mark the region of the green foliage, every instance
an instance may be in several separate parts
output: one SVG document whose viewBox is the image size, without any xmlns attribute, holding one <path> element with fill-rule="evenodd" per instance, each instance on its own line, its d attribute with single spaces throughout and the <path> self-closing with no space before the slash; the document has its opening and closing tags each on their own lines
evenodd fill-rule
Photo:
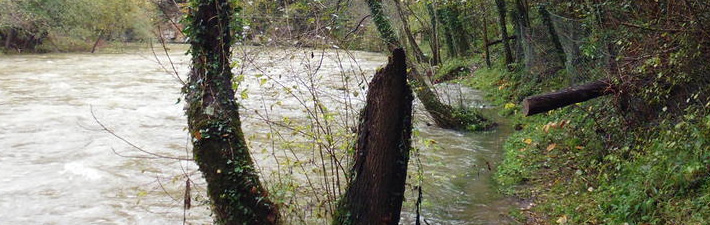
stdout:
<svg viewBox="0 0 710 225">
<path fill-rule="evenodd" d="M 503 162 L 498 168 L 495 178 L 504 193 L 534 199 L 538 205 L 532 214 L 544 215 L 550 223 L 587 224 L 706 224 L 710 217 L 707 201 L 710 197 L 710 166 L 710 106 L 705 89 L 693 88 L 695 84 L 688 84 L 683 77 L 690 77 L 697 82 L 704 83 L 692 73 L 683 73 L 665 81 L 676 83 L 675 87 L 686 87 L 691 92 L 681 102 L 684 107 L 664 108 L 660 110 L 654 120 L 642 123 L 627 117 L 628 113 L 615 106 L 616 102 L 607 100 L 615 97 L 605 97 L 524 119 L 517 114 L 517 103 L 523 96 L 550 91 L 523 85 L 521 75 L 503 72 L 501 68 L 492 70 L 480 69 L 465 83 L 486 91 L 491 101 L 500 106 L 502 114 L 511 116 L 512 124 L 520 130 L 509 137 L 504 144 L 505 154 Z M 668 93 L 654 84 L 643 88 L 645 94 Z M 561 86 L 561 81 L 545 80 L 535 86 Z M 652 68 L 661 61 L 652 59 L 644 61 Z M 668 100 L 656 97 L 654 102 L 668 104 Z"/>
<path fill-rule="evenodd" d="M 24 50 L 49 51 L 61 51 L 88 50 L 100 35 L 103 40 L 116 41 L 129 41 L 146 40 L 152 37 L 152 17 L 154 10 L 152 3 L 148 1 L 134 0 L 119 1 L 105 0 L 20 0 L 16 1 L 0 1 L 0 35 L 5 41 L 11 34 L 15 34 L 11 39 L 12 44 L 8 47 Z"/>
<path fill-rule="evenodd" d="M 465 129 L 463 130 L 472 131 L 481 131 L 488 130 L 494 127 L 496 124 L 489 119 L 485 118 L 478 110 L 467 108 L 454 108 L 451 115 L 463 124 Z"/>
</svg>

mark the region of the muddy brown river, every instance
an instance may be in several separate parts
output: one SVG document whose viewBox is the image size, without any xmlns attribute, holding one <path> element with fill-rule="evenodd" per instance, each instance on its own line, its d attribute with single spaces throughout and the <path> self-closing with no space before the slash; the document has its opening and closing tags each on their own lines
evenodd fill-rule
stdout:
<svg viewBox="0 0 710 225">
<path fill-rule="evenodd" d="M 204 198 L 204 184 L 193 162 L 174 158 L 190 159 L 190 150 L 180 90 L 182 86 L 174 73 L 185 78 L 190 58 L 184 54 L 186 46 L 170 46 L 170 60 L 158 49 L 156 57 L 150 49 L 130 50 L 123 53 L 8 55 L 0 56 L 0 217 L 0 224 L 183 224 L 211 224 L 212 220 Z M 330 138 L 351 134 L 315 127 L 311 124 L 323 122 L 330 127 L 353 127 L 363 100 L 367 81 L 377 67 L 383 66 L 387 58 L 381 54 L 338 50 L 280 49 L 262 49 L 241 47 L 235 50 L 235 58 L 242 58 L 235 66 L 235 73 L 244 75 L 238 93 L 243 110 L 244 130 L 266 185 L 286 203 L 304 211 L 287 213 L 289 224 L 325 224 L 327 209 L 323 191 L 336 195 L 338 187 L 326 188 L 328 182 L 335 182 L 335 171 L 329 178 L 320 172 L 321 148 L 302 148 L 325 145 L 303 137 L 307 134 Z M 412 191 L 418 184 L 414 176 L 423 180 L 422 218 L 430 224 L 508 224 L 512 222 L 503 216 L 513 203 L 497 194 L 491 183 L 488 163 L 494 168 L 500 157 L 505 130 L 481 133 L 455 132 L 434 127 L 420 106 L 415 106 L 415 144 L 420 154 L 410 162 L 410 180 L 401 224 L 414 224 L 416 193 Z M 439 86 L 445 101 L 470 107 L 484 107 L 477 92 L 457 85 Z M 185 182 L 190 178 L 192 207 L 184 211 Z M 130 145 L 102 129 L 94 117 L 114 133 L 135 146 Z M 304 200 L 287 195 L 296 193 L 308 195 L 302 199 L 324 198 L 318 201 Z M 344 145 L 335 139 L 333 146 Z"/>
</svg>

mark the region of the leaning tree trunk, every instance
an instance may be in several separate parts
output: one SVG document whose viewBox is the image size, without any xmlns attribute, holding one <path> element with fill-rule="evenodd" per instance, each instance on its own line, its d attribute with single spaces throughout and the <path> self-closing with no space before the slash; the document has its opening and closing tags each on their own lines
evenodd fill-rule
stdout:
<svg viewBox="0 0 710 225">
<path fill-rule="evenodd" d="M 513 59 L 511 50 L 510 45 L 508 39 L 507 27 L 506 22 L 506 13 L 507 9 L 505 4 L 505 0 L 495 0 L 498 9 L 499 17 L 499 22 L 502 38 L 504 49 L 505 61 L 506 67 L 507 65 L 510 69 L 509 65 L 513 64 Z"/>
<path fill-rule="evenodd" d="M 404 196 L 407 167 L 411 145 L 412 113 L 413 94 L 407 83 L 407 74 L 406 57 L 403 49 L 395 49 L 388 65 L 376 73 L 369 86 L 365 107 L 361 114 L 353 166 L 351 172 L 351 180 L 347 189 L 339 204 L 334 223 L 354 225 L 387 224 L 395 225 L 399 223 L 401 208 Z"/>
<path fill-rule="evenodd" d="M 429 85 L 426 78 L 420 73 L 418 71 L 417 67 L 407 59 L 407 62 L 409 70 L 408 74 L 412 85 L 415 92 L 427 111 L 432 117 L 435 123 L 439 126 L 446 129 L 462 129 L 466 126 L 461 120 L 453 115 L 454 109 L 450 106 L 442 103 Z M 372 16 L 378 31 L 391 52 L 396 49 L 402 47 L 392 28 L 390 22 L 385 15 L 382 6 L 382 2 L 379 0 L 367 0 L 368 6 L 370 7 Z"/>
<path fill-rule="evenodd" d="M 195 0 L 189 17 L 192 28 L 190 35 L 192 62 L 188 83 L 184 88 L 186 94 L 188 126 L 192 139 L 194 158 L 207 183 L 207 192 L 212 204 L 216 224 L 277 224 L 279 215 L 277 208 L 269 199 L 266 191 L 261 184 L 242 133 L 237 103 L 235 102 L 232 81 L 233 76 L 230 65 L 232 39 L 234 31 L 230 30 L 232 26 L 234 7 L 229 0 Z"/>
</svg>

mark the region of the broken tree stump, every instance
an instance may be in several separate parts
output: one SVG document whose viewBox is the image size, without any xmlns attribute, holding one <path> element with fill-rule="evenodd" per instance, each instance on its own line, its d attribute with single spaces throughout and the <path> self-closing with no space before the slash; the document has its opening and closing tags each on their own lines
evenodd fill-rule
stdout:
<svg viewBox="0 0 710 225">
<path fill-rule="evenodd" d="M 530 116 L 536 114 L 545 112 L 573 104 L 586 101 L 598 97 L 610 94 L 610 83 L 608 79 L 603 79 L 597 81 L 565 89 L 556 92 L 527 97 L 523 101 L 523 112 L 524 116 Z"/>
<path fill-rule="evenodd" d="M 349 224 L 353 225 L 380 224 L 396 225 L 399 221 L 402 203 L 404 199 L 405 183 L 411 143 L 412 117 L 412 107 L 413 95 L 407 81 L 405 52 L 400 48 L 393 50 L 393 54 L 386 67 L 378 71 L 370 82 L 364 110 L 361 112 L 353 166 L 350 173 L 350 182 L 346 191 L 340 201 L 334 224 Z"/>
</svg>

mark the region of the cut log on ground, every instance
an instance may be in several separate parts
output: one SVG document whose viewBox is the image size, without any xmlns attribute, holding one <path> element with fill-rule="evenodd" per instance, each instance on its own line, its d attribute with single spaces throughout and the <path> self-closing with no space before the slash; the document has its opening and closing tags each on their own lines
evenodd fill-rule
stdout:
<svg viewBox="0 0 710 225">
<path fill-rule="evenodd" d="M 590 83 L 573 87 L 555 92 L 528 97 L 523 100 L 523 112 L 524 116 L 528 116 L 552 110 L 576 103 L 582 102 L 611 93 L 610 84 L 609 80 L 603 79 Z"/>
</svg>

